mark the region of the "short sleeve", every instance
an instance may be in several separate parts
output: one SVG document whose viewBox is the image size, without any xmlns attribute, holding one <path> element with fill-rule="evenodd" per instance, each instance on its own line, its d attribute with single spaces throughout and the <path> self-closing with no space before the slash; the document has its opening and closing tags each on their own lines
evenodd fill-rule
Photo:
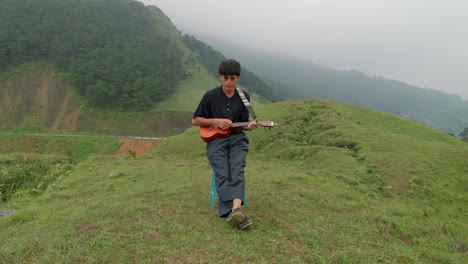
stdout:
<svg viewBox="0 0 468 264">
<path fill-rule="evenodd" d="M 206 92 L 202 98 L 193 116 L 193 118 L 199 117 L 210 118 L 210 116 L 209 116 L 211 111 L 210 106 L 210 96 L 208 92 Z"/>
</svg>

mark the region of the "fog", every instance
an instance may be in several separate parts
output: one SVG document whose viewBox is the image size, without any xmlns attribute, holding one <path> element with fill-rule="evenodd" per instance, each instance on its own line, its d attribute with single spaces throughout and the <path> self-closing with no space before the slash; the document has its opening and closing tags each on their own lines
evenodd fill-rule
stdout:
<svg viewBox="0 0 468 264">
<path fill-rule="evenodd" d="M 409 84 L 457 94 L 468 100 L 468 1 L 464 0 L 297 0 L 238 0 L 234 1 L 218 0 L 140 0 L 141 2 L 159 7 L 181 31 L 195 35 L 198 33 L 207 34 L 246 46 L 267 51 L 280 52 L 311 60 L 316 63 L 342 70 L 357 70 L 365 73 L 405 82 Z"/>
</svg>

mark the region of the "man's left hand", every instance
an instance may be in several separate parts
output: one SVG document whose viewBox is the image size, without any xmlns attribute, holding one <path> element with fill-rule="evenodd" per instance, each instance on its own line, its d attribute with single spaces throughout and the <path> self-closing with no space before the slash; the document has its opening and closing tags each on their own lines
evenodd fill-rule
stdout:
<svg viewBox="0 0 468 264">
<path fill-rule="evenodd" d="M 247 127 L 248 130 L 254 130 L 256 129 L 258 125 L 257 126 L 258 120 L 258 118 L 254 119 L 256 120 L 251 121 Z"/>
</svg>

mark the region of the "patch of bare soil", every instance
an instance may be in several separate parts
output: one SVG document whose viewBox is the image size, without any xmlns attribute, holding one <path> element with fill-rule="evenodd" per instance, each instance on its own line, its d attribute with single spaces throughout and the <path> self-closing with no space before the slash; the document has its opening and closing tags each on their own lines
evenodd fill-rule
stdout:
<svg viewBox="0 0 468 264">
<path fill-rule="evenodd" d="M 8 123 L 9 126 L 16 127 L 26 119 L 28 124 L 33 125 L 51 126 L 56 119 L 66 116 L 67 112 L 77 108 L 69 101 L 67 87 L 69 86 L 64 82 L 56 77 L 52 69 L 44 68 L 36 71 L 24 73 L 0 83 L 0 117 L 0 126 L 4 126 L 3 122 Z"/>
<path fill-rule="evenodd" d="M 29 138 L 28 140 L 27 138 L 27 143 L 30 144 L 31 149 L 30 147 L 29 151 L 31 153 L 33 153 L 39 150 L 41 146 L 41 142 L 42 143 L 39 139 Z"/>
<path fill-rule="evenodd" d="M 156 145 L 162 141 L 162 139 L 138 139 L 130 138 L 118 137 L 120 138 L 115 138 L 114 141 L 118 141 L 122 143 L 123 143 L 119 150 L 118 149 L 117 154 L 126 154 L 131 156 L 138 157 L 142 155 L 151 149 Z"/>
</svg>

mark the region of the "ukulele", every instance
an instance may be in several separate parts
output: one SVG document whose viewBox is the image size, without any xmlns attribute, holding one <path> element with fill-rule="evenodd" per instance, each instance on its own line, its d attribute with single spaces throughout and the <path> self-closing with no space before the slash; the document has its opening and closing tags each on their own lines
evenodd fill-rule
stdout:
<svg viewBox="0 0 468 264">
<path fill-rule="evenodd" d="M 230 136 L 231 132 L 231 128 L 237 127 L 247 126 L 251 122 L 240 122 L 238 123 L 232 123 L 230 128 L 228 129 L 221 129 L 215 126 L 200 126 L 200 135 L 203 140 L 204 141 L 208 143 L 218 138 L 226 138 Z M 272 121 L 257 121 L 257 125 L 270 128 L 274 126 L 274 122 Z"/>
</svg>

